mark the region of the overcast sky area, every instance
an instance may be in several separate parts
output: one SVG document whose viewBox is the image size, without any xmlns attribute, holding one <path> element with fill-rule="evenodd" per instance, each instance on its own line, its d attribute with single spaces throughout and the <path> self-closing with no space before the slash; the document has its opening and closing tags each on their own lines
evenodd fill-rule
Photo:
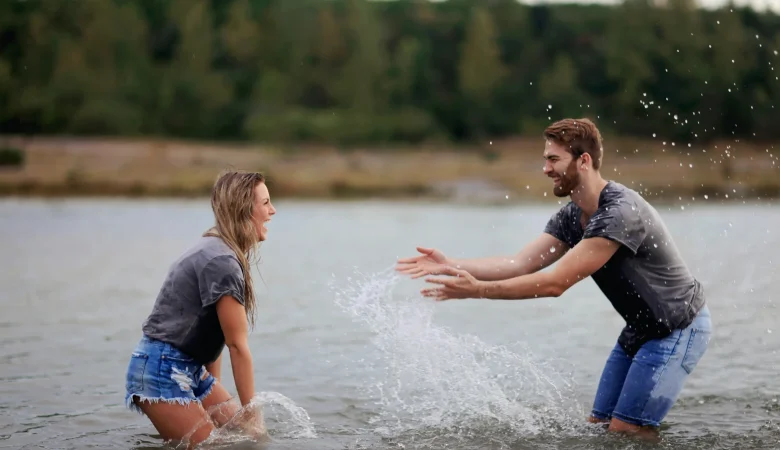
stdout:
<svg viewBox="0 0 780 450">
<path fill-rule="evenodd" d="M 740 6 L 746 5 L 752 7 L 758 11 L 762 12 L 768 9 L 780 14 L 780 0 L 734 0 L 733 4 Z M 519 0 L 523 3 L 531 4 L 546 3 L 589 3 L 612 4 L 620 3 L 620 0 Z M 699 4 L 706 8 L 717 8 L 729 4 L 729 0 L 696 0 Z"/>
</svg>

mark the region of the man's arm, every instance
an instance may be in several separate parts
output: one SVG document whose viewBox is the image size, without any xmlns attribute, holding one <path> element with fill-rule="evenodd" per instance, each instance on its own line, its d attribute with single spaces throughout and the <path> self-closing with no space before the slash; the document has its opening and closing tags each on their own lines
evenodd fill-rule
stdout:
<svg viewBox="0 0 780 450">
<path fill-rule="evenodd" d="M 565 255 L 551 272 L 538 272 L 505 280 L 487 282 L 483 282 L 479 288 L 482 297 L 493 299 L 525 299 L 543 297 L 558 297 L 576 283 L 588 277 L 606 264 L 619 248 L 619 244 L 606 238 L 596 237 L 584 239 Z"/>
<path fill-rule="evenodd" d="M 486 281 L 504 280 L 523 275 L 534 273 L 549 266 L 561 258 L 569 248 L 566 244 L 548 233 L 543 233 L 525 246 L 520 252 L 513 256 L 498 256 L 482 258 L 456 259 L 447 258 L 447 264 L 452 267 L 467 271 L 476 279 Z"/>
</svg>

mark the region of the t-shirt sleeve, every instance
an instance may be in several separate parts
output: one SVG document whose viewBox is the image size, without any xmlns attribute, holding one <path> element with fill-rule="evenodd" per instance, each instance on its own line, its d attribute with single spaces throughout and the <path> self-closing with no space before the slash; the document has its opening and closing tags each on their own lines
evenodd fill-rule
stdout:
<svg viewBox="0 0 780 450">
<path fill-rule="evenodd" d="M 227 255 L 215 257 L 206 264 L 202 270 L 199 278 L 202 306 L 206 307 L 214 304 L 224 296 L 229 295 L 233 297 L 243 305 L 244 303 L 244 290 L 245 286 L 243 272 L 237 258 Z"/>
<path fill-rule="evenodd" d="M 565 206 L 552 215 L 544 228 L 544 233 L 549 234 L 570 246 L 572 245 L 569 238 L 570 235 L 569 230 L 571 220 L 570 216 L 571 216 L 568 206 Z"/>
<path fill-rule="evenodd" d="M 647 232 L 638 207 L 629 202 L 623 201 L 619 202 L 615 201 L 602 206 L 594 215 L 584 231 L 583 239 L 595 237 L 600 237 L 612 240 L 623 245 L 635 254 L 646 237 Z"/>
</svg>

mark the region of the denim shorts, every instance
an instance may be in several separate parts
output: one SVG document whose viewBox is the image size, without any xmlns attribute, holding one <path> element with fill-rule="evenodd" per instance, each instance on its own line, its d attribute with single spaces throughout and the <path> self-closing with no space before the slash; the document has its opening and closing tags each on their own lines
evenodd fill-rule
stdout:
<svg viewBox="0 0 780 450">
<path fill-rule="evenodd" d="M 674 330 L 670 336 L 645 343 L 633 358 L 629 357 L 617 343 L 609 356 L 601 376 L 591 415 L 601 421 L 616 418 L 624 422 L 640 426 L 658 427 L 669 411 L 679 395 L 688 376 L 694 369 L 706 351 L 712 334 L 712 325 L 709 310 L 705 304 L 691 324 L 687 328 Z"/>
<path fill-rule="evenodd" d="M 143 336 L 131 355 L 126 374 L 126 388 L 125 405 L 132 410 L 143 413 L 133 401 L 133 397 L 154 402 L 161 401 L 185 405 L 194 401 L 200 403 L 210 393 L 215 381 L 214 377 L 208 372 L 204 366 L 167 343 Z"/>
</svg>

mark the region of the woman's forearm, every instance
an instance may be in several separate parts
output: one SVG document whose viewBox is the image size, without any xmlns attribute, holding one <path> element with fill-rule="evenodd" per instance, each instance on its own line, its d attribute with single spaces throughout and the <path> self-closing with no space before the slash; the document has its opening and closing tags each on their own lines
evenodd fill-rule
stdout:
<svg viewBox="0 0 780 450">
<path fill-rule="evenodd" d="M 206 370 L 219 382 L 221 382 L 221 369 L 222 353 L 214 362 L 213 362 L 206 365 Z"/>
<path fill-rule="evenodd" d="M 229 346 L 232 370 L 237 391 L 242 406 L 246 406 L 251 400 L 254 395 L 254 377 L 252 357 L 248 345 L 244 344 Z"/>
</svg>

